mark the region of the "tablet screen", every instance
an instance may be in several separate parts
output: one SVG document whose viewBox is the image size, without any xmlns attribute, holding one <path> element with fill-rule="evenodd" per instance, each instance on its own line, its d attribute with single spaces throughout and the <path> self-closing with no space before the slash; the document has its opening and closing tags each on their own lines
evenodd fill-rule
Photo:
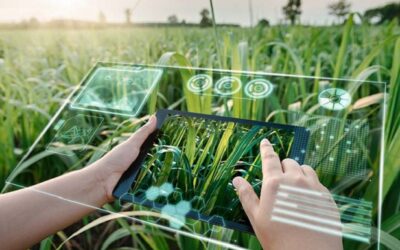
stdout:
<svg viewBox="0 0 400 250">
<path fill-rule="evenodd" d="M 155 208 L 171 216 L 187 216 L 234 229 L 246 231 L 251 231 L 247 217 L 243 210 L 232 184 L 232 179 L 236 176 L 242 176 L 250 182 L 257 194 L 261 193 L 262 173 L 259 145 L 263 138 L 268 138 L 281 159 L 295 155 L 296 133 L 305 133 L 305 131 L 298 127 L 268 123 L 263 123 L 211 116 L 170 111 L 162 111 L 168 114 L 164 116 L 158 115 L 158 121 L 161 125 L 152 145 L 144 149 L 145 155 L 134 174 L 135 178 L 128 191 L 132 196 L 132 201 Z M 177 211 L 175 204 L 180 204 L 183 208 L 181 215 Z"/>
</svg>

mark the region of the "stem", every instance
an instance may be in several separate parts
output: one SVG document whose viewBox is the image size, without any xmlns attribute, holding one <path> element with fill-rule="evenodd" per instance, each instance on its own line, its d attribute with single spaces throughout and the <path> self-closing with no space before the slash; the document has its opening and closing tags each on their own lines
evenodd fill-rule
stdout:
<svg viewBox="0 0 400 250">
<path fill-rule="evenodd" d="M 219 63 L 219 67 L 222 68 L 223 62 L 222 64 L 222 59 L 220 51 L 220 49 L 218 41 L 218 34 L 216 25 L 214 9 L 213 5 L 213 1 L 211 0 L 210 1 L 210 6 L 211 10 L 212 18 L 214 33 L 215 44 L 217 52 L 218 61 Z"/>
<path fill-rule="evenodd" d="M 251 29 L 253 26 L 253 7 L 252 0 L 249 0 L 249 10 L 250 24 Z"/>
</svg>

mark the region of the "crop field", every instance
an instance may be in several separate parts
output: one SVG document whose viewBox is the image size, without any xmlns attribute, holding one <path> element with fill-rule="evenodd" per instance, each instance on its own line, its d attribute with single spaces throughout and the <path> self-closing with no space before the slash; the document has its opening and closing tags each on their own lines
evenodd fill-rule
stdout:
<svg viewBox="0 0 400 250">
<path fill-rule="evenodd" d="M 347 78 L 387 82 L 389 96 L 386 109 L 384 180 L 382 190 L 383 198 L 381 235 L 383 248 L 398 248 L 400 243 L 400 158 L 398 154 L 400 150 L 400 26 L 395 22 L 374 26 L 365 23 L 356 25 L 351 16 L 344 25 L 327 27 L 283 26 L 244 28 L 216 27 L 218 29 L 190 27 L 130 27 L 87 29 L 32 29 L 0 30 L 0 188 L 2 189 L 6 179 L 55 113 L 93 65 L 98 61 L 173 65 L 269 72 L 320 77 Z M 197 240 L 164 232 L 144 225 L 132 224 L 115 216 L 96 213 L 41 242 L 40 249 L 148 249 L 221 249 Z M 29 184 L 48 179 L 56 171 L 65 172 L 65 166 L 54 164 L 51 171 L 26 171 L 20 180 Z M 249 249 L 260 249 L 255 237 L 245 237 L 232 232 L 228 237 L 238 237 Z M 238 117 L 252 119 L 267 120 L 267 113 L 255 112 L 250 115 L 238 112 Z M 182 93 L 187 99 L 187 110 L 196 112 L 199 105 L 188 93 Z M 193 150 L 187 146 L 185 154 L 193 156 L 192 164 L 202 165 L 205 158 L 200 155 L 195 159 Z M 377 103 L 372 90 L 364 88 L 363 95 L 372 97 L 366 100 L 365 106 Z M 282 101 L 289 106 L 297 101 L 296 96 L 285 93 L 280 95 L 288 99 Z M 171 106 L 180 100 L 166 90 L 165 100 L 172 101 L 164 106 Z M 200 143 L 214 145 L 215 138 L 200 137 L 204 139 Z M 372 158 L 380 152 L 372 152 L 370 165 L 374 168 L 380 164 Z M 170 133 L 185 136 L 183 131 L 177 130 L 172 125 Z M 199 187 L 206 189 L 208 181 L 199 180 Z M 140 213 L 129 208 L 126 213 L 133 216 Z M 107 209 L 116 211 L 116 204 L 108 204 Z M 364 249 L 355 244 L 346 246 L 352 249 Z M 184 141 L 173 141 L 178 145 L 190 145 Z M 177 153 L 173 151 L 164 161 L 172 163 L 168 158 Z M 300 106 L 299 111 L 306 111 L 310 107 Z M 273 139 L 275 135 L 270 131 L 264 132 Z M 207 107 L 203 112 L 211 114 L 211 107 Z M 248 156 L 250 163 L 259 161 Z M 259 181 L 259 176 L 255 176 L 255 181 Z M 221 183 L 228 180 L 220 178 Z M 144 175 L 140 178 L 151 178 Z"/>
</svg>

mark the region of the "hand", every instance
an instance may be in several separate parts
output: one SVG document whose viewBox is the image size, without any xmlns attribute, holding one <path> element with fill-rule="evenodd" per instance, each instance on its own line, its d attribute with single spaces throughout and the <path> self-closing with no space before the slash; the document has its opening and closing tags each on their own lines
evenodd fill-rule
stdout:
<svg viewBox="0 0 400 250">
<path fill-rule="evenodd" d="M 263 181 L 260 198 L 257 196 L 252 187 L 246 180 L 241 177 L 235 177 L 232 182 L 237 191 L 244 210 L 248 217 L 257 237 L 264 249 L 336 249 L 343 249 L 342 237 L 320 232 L 315 229 L 299 227 L 289 223 L 285 223 L 273 219 L 275 201 L 285 199 L 277 195 L 279 189 L 282 185 L 287 186 L 296 187 L 300 190 L 306 190 L 315 191 L 322 194 L 327 197 L 326 202 L 331 205 L 329 213 L 334 215 L 334 222 L 340 223 L 338 209 L 329 192 L 320 182 L 314 170 L 309 166 L 305 165 L 301 166 L 295 161 L 291 159 L 286 159 L 280 162 L 279 156 L 275 153 L 271 143 L 265 138 L 261 143 L 260 147 L 262 159 L 262 163 Z M 315 214 L 312 215 L 312 208 L 309 212 L 299 211 L 299 214 L 310 215 L 319 218 Z M 319 204 L 316 201 L 313 207 L 318 208 Z M 291 218 L 289 214 L 285 218 Z M 318 215 L 322 217 L 325 215 Z"/>
<path fill-rule="evenodd" d="M 93 211 L 93 207 L 100 207 L 113 200 L 112 192 L 119 179 L 137 157 L 140 151 L 141 146 L 146 139 L 156 128 L 156 119 L 153 115 L 147 124 L 141 128 L 126 141 L 117 146 L 103 157 L 91 165 L 82 169 L 75 171 L 66 174 L 36 185 L 5 194 L 0 195 L 0 240 L 1 249 L 26 249 L 51 234 L 53 234 L 77 221 L 79 219 Z M 64 198 L 62 200 L 54 198 L 54 195 Z M 65 202 L 69 200 L 73 202 Z"/>
<path fill-rule="evenodd" d="M 96 175 L 99 182 L 104 189 L 104 197 L 105 202 L 110 202 L 114 200 L 112 193 L 117 183 L 123 174 L 136 159 L 140 152 L 141 146 L 150 134 L 155 131 L 157 122 L 156 123 L 157 118 L 153 115 L 146 124 L 137 131 L 127 140 L 117 146 L 92 165 L 88 167 L 92 173 Z"/>
</svg>

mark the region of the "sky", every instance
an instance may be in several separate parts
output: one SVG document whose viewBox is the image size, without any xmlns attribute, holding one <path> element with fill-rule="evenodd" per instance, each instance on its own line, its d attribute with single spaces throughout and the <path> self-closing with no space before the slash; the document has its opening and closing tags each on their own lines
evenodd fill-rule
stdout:
<svg viewBox="0 0 400 250">
<path fill-rule="evenodd" d="M 163 22 L 167 20 L 168 16 L 175 14 L 180 20 L 184 19 L 188 22 L 199 22 L 200 18 L 199 12 L 203 8 L 209 8 L 209 0 L 0 0 L 0 22 L 16 22 L 34 17 L 41 21 L 46 21 L 63 18 L 70 19 L 76 19 L 90 21 L 97 21 L 100 10 L 104 13 L 108 22 L 124 22 L 125 18 L 124 10 L 128 8 L 133 9 L 132 22 Z M 253 22 L 256 23 L 259 19 L 264 18 L 268 19 L 271 23 L 276 23 L 283 19 L 282 7 L 286 4 L 287 0 L 214 0 L 214 5 L 217 23 L 236 23 L 245 26 L 250 25 L 249 5 L 249 1 L 252 1 L 253 17 Z M 318 25 L 329 24 L 336 19 L 328 14 L 327 5 L 338 0 L 303 0 L 301 20 L 303 24 L 316 24 Z M 397 0 L 348 0 L 352 4 L 351 11 L 363 12 L 367 9 L 379 6 Z"/>
</svg>

